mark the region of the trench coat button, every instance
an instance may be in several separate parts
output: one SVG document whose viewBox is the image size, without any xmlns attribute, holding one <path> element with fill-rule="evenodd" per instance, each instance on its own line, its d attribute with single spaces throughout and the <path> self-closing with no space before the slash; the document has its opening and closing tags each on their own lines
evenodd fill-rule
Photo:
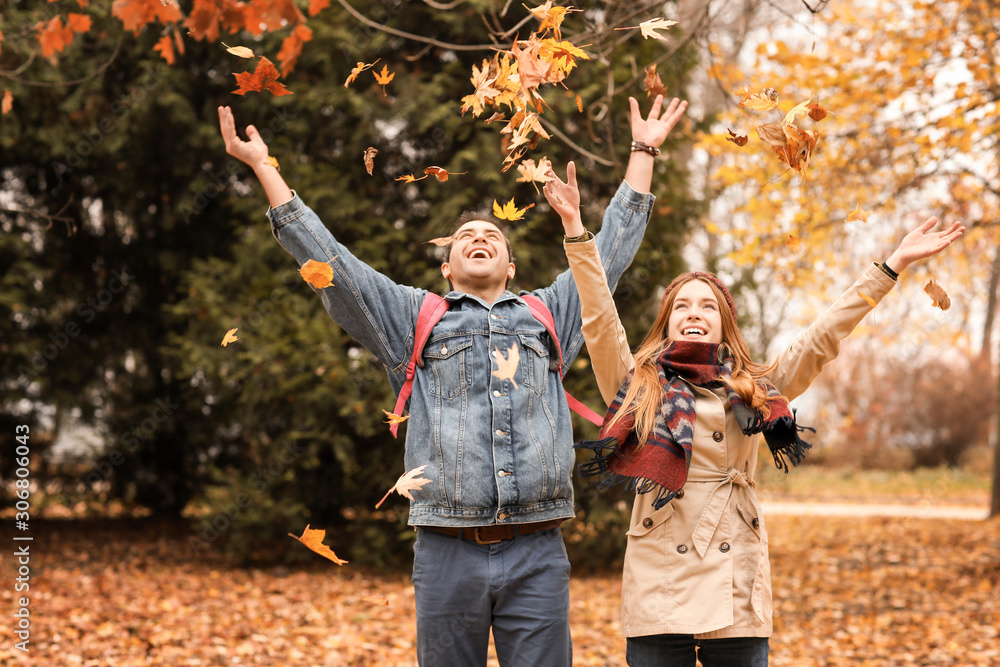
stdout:
<svg viewBox="0 0 1000 667">
<path fill-rule="evenodd" d="M 652 527 L 653 523 L 652 519 L 647 517 L 642 521 L 642 525 L 643 527 L 648 529 L 648 528 Z"/>
<path fill-rule="evenodd" d="M 752 523 L 753 528 L 759 528 L 760 523 L 758 518 L 753 518 Z"/>
<path fill-rule="evenodd" d="M 675 498 L 680 499 L 684 497 L 684 493 L 685 493 L 683 489 L 679 489 L 675 494 Z"/>
<path fill-rule="evenodd" d="M 730 546 L 728 542 L 723 542 L 720 546 L 719 548 L 722 553 L 726 553 L 730 550 Z"/>
<path fill-rule="evenodd" d="M 724 434 L 720 431 L 715 431 L 712 435 L 714 441 L 717 442 L 721 442 L 724 438 Z"/>
<path fill-rule="evenodd" d="M 677 546 L 677 549 L 676 549 L 678 553 L 683 554 L 687 552 L 689 548 L 685 545 L 682 544 Z"/>
</svg>

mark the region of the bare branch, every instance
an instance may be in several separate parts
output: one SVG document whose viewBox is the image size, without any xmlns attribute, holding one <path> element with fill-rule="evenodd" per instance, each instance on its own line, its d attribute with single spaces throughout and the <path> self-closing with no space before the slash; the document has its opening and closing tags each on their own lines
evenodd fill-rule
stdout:
<svg viewBox="0 0 1000 667">
<path fill-rule="evenodd" d="M 81 84 L 100 76 L 115 60 L 121 48 L 123 37 L 120 37 L 110 58 L 90 74 L 77 80 L 69 81 L 43 82 L 45 81 L 31 81 L 20 79 L 17 75 L 27 67 L 35 57 L 34 52 L 28 61 L 16 70 L 12 71 L 0 71 L 0 77 L 10 79 L 27 86 L 44 87 L 50 87 L 71 86 Z"/>
<path fill-rule="evenodd" d="M 339 4 L 360 22 L 384 32 L 411 40 L 425 43 L 451 50 L 462 51 L 472 51 L 491 50 L 495 48 L 494 44 L 462 45 L 442 42 L 438 40 L 399 30 L 376 22 L 368 18 L 359 12 L 344 0 L 338 0 Z"/>
</svg>

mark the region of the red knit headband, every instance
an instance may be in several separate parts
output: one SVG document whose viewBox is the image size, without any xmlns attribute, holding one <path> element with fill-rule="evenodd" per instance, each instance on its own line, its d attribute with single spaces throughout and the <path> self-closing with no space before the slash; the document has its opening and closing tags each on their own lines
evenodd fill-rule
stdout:
<svg viewBox="0 0 1000 667">
<path fill-rule="evenodd" d="M 672 292 L 678 287 L 679 282 L 688 277 L 699 279 L 710 283 L 717 287 L 724 296 L 735 321 L 738 321 L 737 313 L 734 301 L 729 291 L 714 274 L 707 272 L 696 271 L 682 274 L 678 276 L 668 285 L 661 301 L 661 309 Z"/>
</svg>

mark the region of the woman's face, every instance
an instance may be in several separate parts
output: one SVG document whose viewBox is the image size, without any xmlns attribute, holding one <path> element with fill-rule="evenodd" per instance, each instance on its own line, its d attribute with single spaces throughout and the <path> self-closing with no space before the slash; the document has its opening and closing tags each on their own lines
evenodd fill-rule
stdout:
<svg viewBox="0 0 1000 667">
<path fill-rule="evenodd" d="M 711 287 L 703 280 L 692 280 L 679 287 L 668 319 L 667 336 L 674 341 L 694 341 L 718 344 L 722 342 L 722 318 L 718 301 Z"/>
</svg>

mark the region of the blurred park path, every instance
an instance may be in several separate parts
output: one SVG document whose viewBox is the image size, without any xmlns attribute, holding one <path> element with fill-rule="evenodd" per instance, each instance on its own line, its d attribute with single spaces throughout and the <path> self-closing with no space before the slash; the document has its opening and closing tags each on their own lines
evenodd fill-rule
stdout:
<svg viewBox="0 0 1000 667">
<path fill-rule="evenodd" d="M 990 516 L 988 506 L 948 505 L 937 505 L 924 502 L 907 504 L 865 503 L 773 501 L 761 501 L 765 515 L 864 517 L 897 517 L 931 519 L 984 520 Z"/>
</svg>

